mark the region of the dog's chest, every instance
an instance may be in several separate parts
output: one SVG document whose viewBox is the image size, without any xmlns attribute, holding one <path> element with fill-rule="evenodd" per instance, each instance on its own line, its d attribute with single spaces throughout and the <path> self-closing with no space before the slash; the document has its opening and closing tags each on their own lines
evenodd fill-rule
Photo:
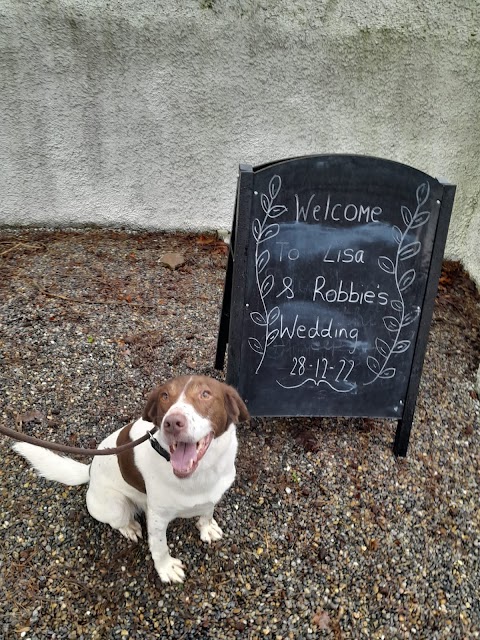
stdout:
<svg viewBox="0 0 480 640">
<path fill-rule="evenodd" d="M 184 508 L 180 510 L 177 506 L 174 517 L 183 518 L 192 518 L 209 511 L 213 509 L 216 503 L 214 501 L 195 505 L 189 508 Z"/>
<path fill-rule="evenodd" d="M 164 478 L 162 483 L 155 484 L 147 483 L 147 500 L 151 506 L 155 505 L 160 508 L 166 508 L 176 513 L 176 517 L 192 517 L 205 510 L 210 506 L 216 504 L 234 481 L 235 475 L 235 469 L 233 461 L 227 470 L 224 466 L 221 472 L 211 469 L 204 471 L 199 469 L 194 477 L 182 480 L 172 477 Z"/>
</svg>

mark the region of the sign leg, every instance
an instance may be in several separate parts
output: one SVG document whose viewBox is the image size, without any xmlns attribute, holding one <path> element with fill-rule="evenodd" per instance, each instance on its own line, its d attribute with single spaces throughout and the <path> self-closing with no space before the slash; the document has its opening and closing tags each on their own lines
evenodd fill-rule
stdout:
<svg viewBox="0 0 480 640">
<path fill-rule="evenodd" d="M 399 420 L 397 424 L 397 428 L 394 442 L 393 451 L 396 456 L 404 457 L 406 456 L 409 443 L 409 440 L 412 424 L 413 415 L 411 419 L 405 419 Z"/>
<path fill-rule="evenodd" d="M 219 370 L 223 370 L 225 358 L 226 348 L 228 341 L 230 318 L 231 294 L 232 287 L 233 267 L 232 248 L 230 248 L 224 289 L 219 331 L 217 342 L 217 347 L 215 361 L 215 369 Z"/>
</svg>

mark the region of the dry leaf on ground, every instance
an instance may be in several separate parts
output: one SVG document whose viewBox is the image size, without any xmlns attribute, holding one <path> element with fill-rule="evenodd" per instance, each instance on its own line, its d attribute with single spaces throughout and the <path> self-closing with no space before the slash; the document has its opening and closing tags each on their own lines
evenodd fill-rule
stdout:
<svg viewBox="0 0 480 640">
<path fill-rule="evenodd" d="M 330 617 L 326 611 L 322 610 L 318 610 L 316 614 L 312 617 L 312 624 L 316 625 L 320 630 L 331 630 L 330 624 L 331 622 Z"/>
<path fill-rule="evenodd" d="M 168 252 L 163 254 L 160 260 L 160 264 L 167 266 L 171 269 L 174 270 L 185 263 L 185 260 L 183 254 L 176 252 Z"/>
</svg>

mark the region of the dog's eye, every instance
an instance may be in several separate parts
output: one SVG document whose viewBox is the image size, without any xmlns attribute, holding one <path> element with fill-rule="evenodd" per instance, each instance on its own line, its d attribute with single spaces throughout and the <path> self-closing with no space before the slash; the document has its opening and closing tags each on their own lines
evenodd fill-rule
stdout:
<svg viewBox="0 0 480 640">
<path fill-rule="evenodd" d="M 201 397 L 205 399 L 210 397 L 211 396 L 211 392 L 208 390 L 203 390 L 201 393 Z"/>
<path fill-rule="evenodd" d="M 167 401 L 169 397 L 167 392 L 162 392 L 161 397 L 161 399 Z"/>
</svg>

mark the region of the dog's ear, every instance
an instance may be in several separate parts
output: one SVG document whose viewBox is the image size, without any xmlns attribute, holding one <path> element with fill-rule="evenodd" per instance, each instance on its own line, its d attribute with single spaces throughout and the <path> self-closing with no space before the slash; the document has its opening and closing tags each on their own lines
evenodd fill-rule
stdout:
<svg viewBox="0 0 480 640">
<path fill-rule="evenodd" d="M 142 413 L 142 418 L 147 421 L 152 422 L 155 426 L 159 427 L 163 418 L 164 414 L 163 410 L 161 408 L 159 400 L 159 395 L 161 391 L 161 387 L 156 387 L 149 395 L 147 398 L 146 404 Z"/>
<path fill-rule="evenodd" d="M 238 393 L 233 387 L 224 384 L 224 390 L 225 406 L 227 413 L 229 424 L 233 422 L 234 424 L 248 420 L 250 417 L 248 410 L 244 402 Z"/>
</svg>

